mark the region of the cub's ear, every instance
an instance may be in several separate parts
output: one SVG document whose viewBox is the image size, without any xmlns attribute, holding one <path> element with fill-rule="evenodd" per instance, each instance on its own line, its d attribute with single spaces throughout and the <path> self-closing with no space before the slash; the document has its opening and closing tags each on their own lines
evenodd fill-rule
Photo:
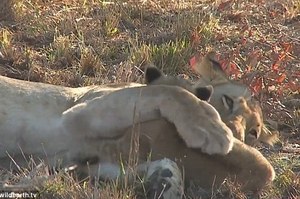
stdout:
<svg viewBox="0 0 300 199">
<path fill-rule="evenodd" d="M 211 96 L 212 96 L 213 91 L 213 87 L 210 85 L 203 87 L 199 87 L 195 88 L 195 95 L 200 99 L 205 101 L 209 101 Z"/>
<path fill-rule="evenodd" d="M 146 84 L 150 84 L 154 81 L 158 79 L 162 76 L 164 75 L 159 69 L 154 66 L 150 65 L 152 66 L 148 66 L 145 71 L 145 82 Z"/>
<path fill-rule="evenodd" d="M 228 110 L 233 111 L 234 105 L 234 100 L 230 97 L 226 95 L 224 95 L 223 94 L 222 99 L 223 104 Z"/>
</svg>

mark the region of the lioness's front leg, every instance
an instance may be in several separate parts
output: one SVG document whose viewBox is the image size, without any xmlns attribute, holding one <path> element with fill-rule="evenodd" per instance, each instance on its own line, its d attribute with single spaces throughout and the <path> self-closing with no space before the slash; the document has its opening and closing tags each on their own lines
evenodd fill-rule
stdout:
<svg viewBox="0 0 300 199">
<path fill-rule="evenodd" d="M 85 138 L 114 138 L 122 135 L 121 131 L 137 122 L 142 122 L 163 117 L 175 125 L 180 135 L 189 147 L 197 148 L 201 148 L 203 152 L 210 154 L 216 154 L 214 153 L 224 154 L 228 153 L 232 147 L 232 140 L 233 136 L 231 130 L 222 122 L 218 113 L 213 107 L 206 102 L 200 100 L 191 93 L 179 87 L 160 85 L 153 85 L 153 86 L 130 88 L 123 89 L 106 95 L 77 105 L 69 109 L 63 113 L 63 126 L 66 132 Z"/>
</svg>

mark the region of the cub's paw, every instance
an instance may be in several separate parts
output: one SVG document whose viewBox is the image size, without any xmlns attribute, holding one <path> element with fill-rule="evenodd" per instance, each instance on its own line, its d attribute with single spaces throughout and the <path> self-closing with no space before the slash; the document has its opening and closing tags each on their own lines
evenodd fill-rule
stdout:
<svg viewBox="0 0 300 199">
<path fill-rule="evenodd" d="M 181 199 L 183 194 L 183 183 L 179 168 L 177 166 L 174 162 L 168 159 L 163 159 L 156 161 L 152 162 L 148 169 L 145 186 L 147 198 L 152 199 Z"/>
</svg>

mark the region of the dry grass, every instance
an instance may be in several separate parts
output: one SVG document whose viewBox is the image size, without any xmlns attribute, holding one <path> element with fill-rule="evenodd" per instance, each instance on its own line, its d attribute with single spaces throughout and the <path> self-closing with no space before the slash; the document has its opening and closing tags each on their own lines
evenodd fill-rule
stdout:
<svg viewBox="0 0 300 199">
<path fill-rule="evenodd" d="M 299 103 L 300 73 L 300 0 L 276 1 L 267 0 L 201 1 L 194 0 L 176 1 L 159 0 L 141 1 L 132 0 L 110 2 L 106 1 L 64 0 L 2 0 L 0 10 L 0 75 L 21 79 L 75 87 L 93 84 L 101 84 L 115 82 L 141 81 L 144 62 L 152 62 L 169 74 L 186 74 L 192 78 L 196 77 L 187 64 L 192 55 L 196 53 L 204 54 L 212 48 L 220 53 L 220 58 L 227 71 L 234 78 L 240 78 L 252 87 L 263 106 L 266 115 L 281 132 L 283 145 L 267 152 L 273 154 L 271 160 L 277 169 L 277 177 L 273 186 L 262 194 L 262 198 L 299 198 L 299 172 L 300 162 L 295 161 L 299 158 L 300 131 L 300 107 Z M 77 183 L 72 178 L 59 176 L 46 186 L 45 191 L 58 195 L 57 198 L 134 198 L 132 189 L 118 189 L 113 186 L 106 186 L 100 190 L 85 183 Z M 232 189 L 230 198 L 243 198 L 238 191 Z M 285 161 L 295 160 L 292 164 Z"/>
</svg>

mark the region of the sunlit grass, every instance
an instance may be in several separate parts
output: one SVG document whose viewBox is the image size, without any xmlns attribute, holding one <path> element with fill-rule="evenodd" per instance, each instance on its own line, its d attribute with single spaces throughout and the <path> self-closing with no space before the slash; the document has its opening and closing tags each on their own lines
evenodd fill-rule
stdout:
<svg viewBox="0 0 300 199">
<path fill-rule="evenodd" d="M 219 1 L 181 1 L 171 2 L 166 0 L 156 1 L 131 1 L 65 0 L 60 1 L 30 0 L 2 0 L 0 7 L 0 69 L 1 75 L 27 80 L 38 81 L 68 86 L 78 86 L 116 82 L 143 81 L 143 64 L 152 62 L 168 74 L 191 73 L 188 64 L 190 58 L 196 53 L 204 54 L 209 49 L 213 49 L 221 53 L 221 58 L 237 65 L 245 71 L 248 65 L 254 58 L 250 56 L 253 51 L 259 49 L 261 56 L 252 70 L 253 75 L 270 74 L 272 64 L 287 43 L 292 43 L 292 51 L 288 52 L 287 59 L 281 62 L 282 66 L 292 71 L 292 75 L 285 81 L 299 83 L 299 77 L 294 76 L 299 68 L 299 35 L 297 23 L 284 24 L 285 20 L 296 20 L 300 12 L 300 0 L 293 0 L 285 2 L 274 1 L 287 7 L 288 12 L 283 15 L 274 15 L 268 11 L 273 2 L 262 4 L 258 0 L 254 3 L 247 1 L 234 1 L 230 4 L 221 6 Z M 123 189 L 114 184 L 93 186 L 85 182 L 76 181 L 69 176 L 58 175 L 55 180 L 50 180 L 41 192 L 50 198 L 54 195 L 58 198 L 92 198 L 97 195 L 106 198 L 134 198 L 134 187 L 127 187 Z M 263 198 L 286 198 L 299 193 L 299 171 L 300 163 L 295 161 L 282 161 L 282 154 L 275 154 L 276 158 L 271 159 L 272 163 L 278 170 L 274 185 L 264 191 Z M 290 129 L 295 133 L 299 133 L 300 109 L 296 107 L 288 113 Z M 264 96 L 274 97 L 272 92 L 267 92 L 268 87 L 267 82 L 276 78 L 272 76 L 266 76 L 263 83 L 264 90 L 260 93 L 263 106 L 267 107 Z M 231 196 L 244 197 L 238 189 L 227 187 L 233 192 Z M 271 111 L 266 109 L 266 115 L 273 117 L 277 114 L 283 115 L 279 110 Z M 246 16 L 240 20 L 234 20 L 235 14 L 240 12 Z M 279 99 L 285 101 L 284 96 Z M 297 96 L 296 90 L 293 95 Z"/>
</svg>

